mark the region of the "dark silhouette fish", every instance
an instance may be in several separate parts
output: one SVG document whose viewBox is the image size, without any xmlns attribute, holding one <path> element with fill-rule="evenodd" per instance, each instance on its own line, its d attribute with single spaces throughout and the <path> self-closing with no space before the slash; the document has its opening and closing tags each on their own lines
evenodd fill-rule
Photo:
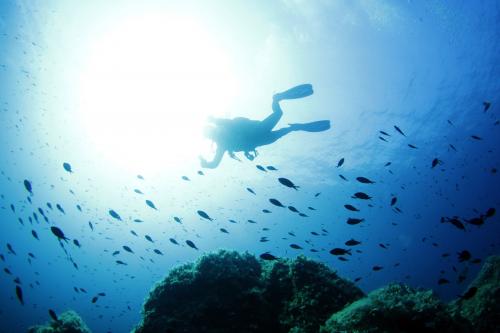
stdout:
<svg viewBox="0 0 500 333">
<path fill-rule="evenodd" d="M 259 257 L 264 260 L 271 261 L 271 260 L 275 260 L 279 259 L 275 256 L 267 252 L 265 253 L 261 253 Z"/>
<path fill-rule="evenodd" d="M 117 250 L 113 252 L 112 255 L 112 256 L 116 256 L 117 255 L 121 252 Z"/>
<path fill-rule="evenodd" d="M 391 162 L 388 162 L 383 166 L 386 167 L 392 164 Z"/>
<path fill-rule="evenodd" d="M 293 212 L 296 213 L 301 213 L 293 206 L 288 206 L 288 209 Z"/>
<path fill-rule="evenodd" d="M 94 229 L 93 225 L 89 220 L 88 224 L 91 230 L 93 231 Z"/>
<path fill-rule="evenodd" d="M 450 283 L 450 281 L 444 278 L 440 278 L 437 283 L 439 284 L 437 285 L 441 285 L 448 284 Z"/>
<path fill-rule="evenodd" d="M 132 230 L 131 229 L 130 233 L 135 236 L 138 236 L 136 232 Z"/>
<path fill-rule="evenodd" d="M 219 230 L 223 233 L 224 233 L 228 234 L 229 232 L 224 228 L 220 228 Z"/>
<path fill-rule="evenodd" d="M 348 181 L 348 179 L 344 176 L 341 174 L 339 174 L 339 177 L 345 181 Z"/>
<path fill-rule="evenodd" d="M 116 264 L 121 265 L 126 265 L 128 264 L 120 260 L 118 260 L 117 259 Z"/>
<path fill-rule="evenodd" d="M 395 130 L 401 134 L 402 135 L 406 137 L 406 136 L 403 132 L 398 126 L 394 125 Z"/>
<path fill-rule="evenodd" d="M 271 213 L 271 211 L 267 209 L 263 209 L 262 212 L 267 214 Z"/>
<path fill-rule="evenodd" d="M 372 198 L 372 197 L 363 192 L 357 192 L 351 197 L 357 199 L 368 200 Z"/>
<path fill-rule="evenodd" d="M 255 190 L 250 189 L 252 188 L 247 187 L 246 190 L 251 193 L 255 195 L 257 194 L 253 191 Z"/>
<path fill-rule="evenodd" d="M 144 177 L 143 176 L 139 174 L 138 176 L 137 174 L 137 178 L 141 180 L 144 180 Z"/>
<path fill-rule="evenodd" d="M 365 177 L 357 177 L 356 180 L 361 183 L 366 184 L 374 184 L 375 182 Z"/>
<path fill-rule="evenodd" d="M 344 207 L 349 210 L 352 211 L 359 212 L 359 209 L 355 207 L 354 206 L 349 204 L 345 204 Z"/>
<path fill-rule="evenodd" d="M 97 302 L 98 298 L 98 296 L 94 296 L 91 301 L 92 304 L 93 302 L 93 304 Z"/>
<path fill-rule="evenodd" d="M 189 177 L 188 177 L 184 175 L 184 176 L 181 177 L 182 179 L 186 181 L 190 181 Z"/>
<path fill-rule="evenodd" d="M 416 146 L 412 144 L 408 144 L 409 147 L 413 149 L 418 149 L 418 147 L 416 147 Z"/>
<path fill-rule="evenodd" d="M 376 265 L 372 267 L 372 270 L 375 271 L 379 271 L 384 268 L 381 266 Z"/>
<path fill-rule="evenodd" d="M 435 168 L 438 165 L 442 163 L 442 161 L 437 158 L 434 158 L 431 165 L 431 168 Z"/>
<path fill-rule="evenodd" d="M 273 171 L 277 171 L 278 169 L 273 166 L 267 166 L 267 168 L 266 166 L 267 170 Z"/>
<path fill-rule="evenodd" d="M 134 253 L 134 251 L 128 246 L 125 245 L 121 247 L 126 251 L 130 253 Z"/>
<path fill-rule="evenodd" d="M 490 102 L 486 101 L 484 102 L 483 103 L 483 107 L 484 105 L 483 112 L 485 112 L 490 108 L 491 104 Z"/>
<path fill-rule="evenodd" d="M 293 249 L 299 249 L 297 250 L 303 249 L 302 247 L 296 244 L 290 244 L 290 247 Z"/>
<path fill-rule="evenodd" d="M 72 167 L 69 163 L 65 162 L 64 161 L 63 166 L 64 170 L 70 173 L 73 173 Z"/>
<path fill-rule="evenodd" d="M 50 309 L 49 308 L 48 312 L 50 316 L 53 320 L 57 322 L 59 320 L 54 310 Z"/>
<path fill-rule="evenodd" d="M 115 210 L 112 209 L 108 211 L 109 215 L 115 219 L 120 220 L 118 221 L 122 221 L 122 218 L 120 216 Z"/>
<path fill-rule="evenodd" d="M 201 210 L 198 210 L 197 212 L 199 216 L 210 221 L 213 221 L 213 219 L 205 212 Z"/>
<path fill-rule="evenodd" d="M 135 193 L 143 195 L 144 194 L 141 190 L 137 189 L 134 189 L 134 191 Z"/>
<path fill-rule="evenodd" d="M 146 204 L 151 208 L 155 210 L 157 210 L 157 209 L 154 203 L 150 200 L 145 200 Z"/>
<path fill-rule="evenodd" d="M 317 197 L 322 193 L 320 192 L 318 192 L 313 196 Z"/>
<path fill-rule="evenodd" d="M 361 242 L 354 239 L 351 239 L 347 241 L 346 240 L 345 245 L 350 246 L 355 246 L 361 244 Z"/>
<path fill-rule="evenodd" d="M 57 237 L 59 241 L 62 240 L 68 241 L 68 238 L 66 238 L 63 232 L 60 228 L 53 226 L 51 228 L 52 233 Z"/>
<path fill-rule="evenodd" d="M 380 129 L 379 133 L 381 133 L 383 135 L 387 136 L 391 136 L 391 135 L 384 131 L 381 131 Z"/>
<path fill-rule="evenodd" d="M 147 235 L 145 235 L 145 239 L 152 243 L 154 243 L 153 238 L 152 240 L 151 236 Z"/>
<path fill-rule="evenodd" d="M 31 182 L 28 180 L 24 180 L 24 186 L 26 190 L 31 194 L 29 195 L 33 195 L 32 186 Z"/>
<path fill-rule="evenodd" d="M 283 208 L 285 207 L 279 200 L 272 198 L 268 200 L 270 201 L 269 202 L 274 205 L 278 207 L 283 207 Z"/>
<path fill-rule="evenodd" d="M 346 159 L 342 158 L 338 161 L 337 168 L 338 168 L 342 166 L 344 164 L 345 160 Z"/>
<path fill-rule="evenodd" d="M 31 231 L 32 234 L 35 239 L 39 240 L 39 238 L 36 231 L 34 230 Z"/>
<path fill-rule="evenodd" d="M 173 238 L 169 238 L 169 240 L 172 244 L 177 245 L 179 245 L 177 241 Z"/>
<path fill-rule="evenodd" d="M 482 138 L 476 135 L 471 135 L 471 139 L 472 138 L 476 140 L 482 140 Z"/>
<path fill-rule="evenodd" d="M 186 244 L 190 247 L 196 250 L 198 250 L 198 249 L 194 243 L 190 240 L 186 240 Z"/>
<path fill-rule="evenodd" d="M 74 239 L 73 242 L 74 245 L 80 248 L 81 246 L 81 245 L 77 239 Z"/>
<path fill-rule="evenodd" d="M 267 171 L 262 165 L 256 165 L 256 168 L 264 172 L 268 172 Z"/>
<path fill-rule="evenodd" d="M 304 213 L 299 213 L 298 215 L 302 217 L 307 217 L 309 216 Z"/>
<path fill-rule="evenodd" d="M 347 224 L 351 225 L 355 225 L 360 223 L 364 221 L 364 219 L 352 218 L 348 218 L 347 223 Z"/>
<path fill-rule="evenodd" d="M 464 250 L 458 253 L 458 258 L 459 262 L 462 262 L 467 261 L 471 259 L 471 254 L 468 250 Z"/>
<path fill-rule="evenodd" d="M 178 223 L 182 224 L 182 219 L 176 216 L 174 216 L 174 220 Z"/>
<path fill-rule="evenodd" d="M 280 177 L 282 178 L 278 178 L 278 181 L 283 185 L 287 187 L 292 188 L 296 190 L 298 190 L 299 186 L 296 186 L 293 182 L 286 178 Z"/>
<path fill-rule="evenodd" d="M 346 255 L 351 255 L 351 249 L 335 248 L 334 248 L 330 250 L 329 253 L 336 256 Z"/>
<path fill-rule="evenodd" d="M 158 249 L 154 249 L 153 251 L 157 254 L 159 255 L 163 255 L 163 253 Z"/>
<path fill-rule="evenodd" d="M 23 293 L 22 288 L 18 285 L 16 285 L 16 294 L 17 298 L 21 304 L 22 305 L 24 305 Z"/>
<path fill-rule="evenodd" d="M 395 205 L 397 201 L 397 197 L 393 197 L 392 196 L 390 205 L 393 206 Z"/>
<path fill-rule="evenodd" d="M 384 137 L 380 136 L 378 136 L 379 139 L 385 142 L 388 142 Z"/>
<path fill-rule="evenodd" d="M 317 210 L 313 207 L 309 206 L 308 209 L 313 211 Z"/>
</svg>

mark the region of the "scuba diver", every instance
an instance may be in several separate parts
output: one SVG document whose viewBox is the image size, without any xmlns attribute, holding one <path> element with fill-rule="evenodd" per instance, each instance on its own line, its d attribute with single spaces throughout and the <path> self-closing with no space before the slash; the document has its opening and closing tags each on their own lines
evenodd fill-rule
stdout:
<svg viewBox="0 0 500 333">
<path fill-rule="evenodd" d="M 328 130 L 330 127 L 330 120 L 324 120 L 301 124 L 289 124 L 289 126 L 275 130 L 273 129 L 282 117 L 283 112 L 279 104 L 282 100 L 302 98 L 313 94 L 312 84 L 303 84 L 280 93 L 275 94 L 273 97 L 272 107 L 273 113 L 261 121 L 240 117 L 232 119 L 218 118 L 210 117 L 209 120 L 212 125 L 206 128 L 204 135 L 217 144 L 217 148 L 213 160 L 209 162 L 200 156 L 201 167 L 206 168 L 216 168 L 221 161 L 226 150 L 230 157 L 239 161 L 241 160 L 234 153 L 243 151 L 248 160 L 253 160 L 258 154 L 255 148 L 273 143 L 290 132 L 296 131 L 319 132 Z"/>
</svg>

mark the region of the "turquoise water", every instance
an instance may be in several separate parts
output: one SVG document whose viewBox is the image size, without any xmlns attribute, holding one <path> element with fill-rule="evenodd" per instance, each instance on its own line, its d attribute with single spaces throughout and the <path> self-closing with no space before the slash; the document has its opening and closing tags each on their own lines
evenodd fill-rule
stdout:
<svg viewBox="0 0 500 333">
<path fill-rule="evenodd" d="M 79 3 L 4 1 L 0 5 L 0 206 L 2 267 L 0 297 L 0 324 L 4 332 L 23 332 L 28 326 L 49 320 L 48 310 L 76 309 L 94 332 L 126 332 L 139 322 L 142 303 L 150 288 L 176 265 L 197 259 L 202 253 L 222 248 L 290 258 L 302 254 L 325 263 L 369 291 L 395 280 L 432 289 L 446 301 L 462 294 L 480 267 L 479 259 L 499 252 L 499 215 L 483 219 L 481 227 L 469 220 L 499 207 L 499 151 L 499 7 L 496 1 L 471 2 L 321 1 L 231 2 L 92 2 Z M 201 135 L 208 116 L 263 119 L 271 113 L 272 95 L 303 83 L 312 83 L 314 95 L 281 103 L 284 115 L 277 127 L 323 119 L 331 120 L 331 129 L 321 133 L 292 132 L 273 144 L 258 149 L 259 155 L 251 162 L 239 153 L 241 162 L 225 156 L 217 169 L 201 169 L 197 155 L 212 157 L 215 148 Z M 334 248 L 350 248 L 344 243 L 352 238 L 363 243 L 351 248 L 352 255 L 334 256 L 328 252 Z M 305 217 L 269 202 L 271 198 L 298 209 Z M 59 227 L 69 240 L 60 243 L 50 228 Z M 464 230 L 441 218 L 459 216 Z M 281 176 L 299 186 L 297 191 L 278 182 Z M 352 199 L 355 192 L 368 193 L 372 200 Z M 460 262 L 458 252 L 469 251 L 472 259 Z M 16 284 L 23 290 L 23 306 L 16 296 Z M 365 219 L 357 225 L 346 224 L 348 218 Z M 367 177 L 375 184 L 360 183 L 356 177 Z M 256 165 L 276 167 L 277 171 L 257 169 Z M 198 210 L 206 212 L 213 221 L 200 217 Z M 345 204 L 354 205 L 360 212 L 347 210 Z M 121 220 L 111 217 L 110 209 L 119 214 Z M 199 250 L 187 246 L 190 239 Z M 105 292 L 93 304 L 92 297 Z M 23 182 L 31 183 L 31 194 Z M 437 284 L 442 277 L 450 283 Z M 70 163 L 70 173 L 63 164 Z"/>
</svg>

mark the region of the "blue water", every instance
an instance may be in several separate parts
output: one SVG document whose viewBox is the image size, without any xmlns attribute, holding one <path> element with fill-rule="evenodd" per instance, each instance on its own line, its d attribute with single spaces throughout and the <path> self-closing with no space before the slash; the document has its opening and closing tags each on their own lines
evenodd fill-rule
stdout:
<svg viewBox="0 0 500 333">
<path fill-rule="evenodd" d="M 499 209 L 500 125 L 498 94 L 500 90 L 500 9 L 498 1 L 408 2 L 393 1 L 271 2 L 133 2 L 63 4 L 55 0 L 40 5 L 22 1 L 0 2 L 0 240 L 1 265 L 13 274 L 0 273 L 0 324 L 2 332 L 21 332 L 31 325 L 48 321 L 48 308 L 59 312 L 74 308 L 94 332 L 128 332 L 140 319 L 141 305 L 151 287 L 175 265 L 194 260 L 203 253 L 222 248 L 292 257 L 302 254 L 325 263 L 348 279 L 360 279 L 358 285 L 367 292 L 395 280 L 430 289 L 447 301 L 462 293 L 482 265 L 458 261 L 457 252 L 469 250 L 475 260 L 499 253 L 500 227 L 498 213 L 479 227 L 465 222 L 465 232 L 448 223 L 439 223 L 442 217 L 474 218 L 493 208 Z M 328 119 L 333 123 L 330 131 L 319 133 L 292 133 L 272 145 L 261 148 L 255 161 L 224 159 L 217 169 L 198 174 L 197 148 L 190 147 L 194 157 L 177 156 L 167 163 L 143 160 L 144 168 L 130 167 L 96 145 L 79 120 L 78 78 L 86 60 L 78 48 L 99 37 L 108 22 L 150 12 L 168 16 L 173 12 L 198 18 L 226 49 L 240 84 L 227 115 L 263 119 L 271 112 L 271 95 L 302 83 L 313 83 L 315 94 L 308 98 L 283 102 L 284 115 L 280 124 Z M 328 252 L 352 238 L 362 241 L 343 262 Z M 150 142 L 158 155 L 168 154 L 170 148 L 190 139 L 184 136 L 177 142 Z M 305 218 L 268 202 L 272 197 L 309 215 Z M 58 226 L 70 240 L 62 248 L 49 227 Z M 14 278 L 20 278 L 25 306 L 16 299 Z M 110 134 L 133 136 L 139 133 L 110 125 Z M 298 191 L 280 185 L 278 177 L 287 177 L 300 187 Z M 361 190 L 374 198 L 367 201 L 350 198 Z M 278 171 L 261 172 L 255 165 L 274 166 Z M 345 224 L 349 217 L 366 219 L 358 225 Z M 365 185 L 355 180 L 361 175 L 376 182 Z M 120 214 L 122 221 L 115 220 L 107 213 L 111 208 Z M 206 211 L 214 220 L 203 220 L 196 211 Z M 346 211 L 344 204 L 355 205 L 361 212 Z M 107 295 L 92 303 L 91 298 L 101 291 Z M 25 189 L 24 180 L 32 182 L 32 195 Z M 189 248 L 184 241 L 192 240 L 200 250 Z M 73 174 L 62 168 L 65 162 L 72 164 Z M 146 206 L 145 200 L 152 200 L 158 210 Z M 135 253 L 126 253 L 121 246 L 128 245 Z M 440 278 L 448 279 L 450 284 L 437 285 Z M 289 248 L 292 243 L 302 246 L 303 250 Z M 435 157 L 443 162 L 432 169 Z M 87 293 L 75 292 L 74 287 L 86 289 Z M 162 99 L 174 98 L 166 90 Z M 168 238 L 175 238 L 180 245 L 173 245 Z M 7 243 L 12 246 L 16 254 L 8 252 Z M 384 267 L 378 272 L 371 269 L 376 265 Z M 201 92 L 189 91 L 193 99 Z M 492 104 L 485 112 L 484 101 Z M 78 238 L 80 249 L 71 242 Z M 396 124 L 406 136 L 395 131 Z M 258 241 L 266 235 L 270 242 Z M 336 167 L 342 157 L 346 163 Z M 66 213 L 56 209 L 59 203 Z M 467 277 L 459 284 L 459 275 Z"/>
</svg>

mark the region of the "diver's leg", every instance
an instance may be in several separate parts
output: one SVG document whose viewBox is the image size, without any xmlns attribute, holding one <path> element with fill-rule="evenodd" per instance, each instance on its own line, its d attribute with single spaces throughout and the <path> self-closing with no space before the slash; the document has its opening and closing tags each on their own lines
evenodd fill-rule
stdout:
<svg viewBox="0 0 500 333">
<path fill-rule="evenodd" d="M 277 94 L 273 96 L 273 100 L 272 107 L 273 113 L 263 120 L 261 122 L 261 127 L 263 131 L 270 131 L 274 128 L 281 118 L 283 114 L 283 112 L 279 104 L 280 99 Z"/>
<path fill-rule="evenodd" d="M 265 136 L 267 137 L 261 137 L 261 141 L 259 145 L 258 146 L 268 145 L 273 143 L 282 137 L 295 130 L 291 127 L 285 127 L 287 128 L 282 128 L 278 130 L 267 132 L 269 133 Z"/>
</svg>

